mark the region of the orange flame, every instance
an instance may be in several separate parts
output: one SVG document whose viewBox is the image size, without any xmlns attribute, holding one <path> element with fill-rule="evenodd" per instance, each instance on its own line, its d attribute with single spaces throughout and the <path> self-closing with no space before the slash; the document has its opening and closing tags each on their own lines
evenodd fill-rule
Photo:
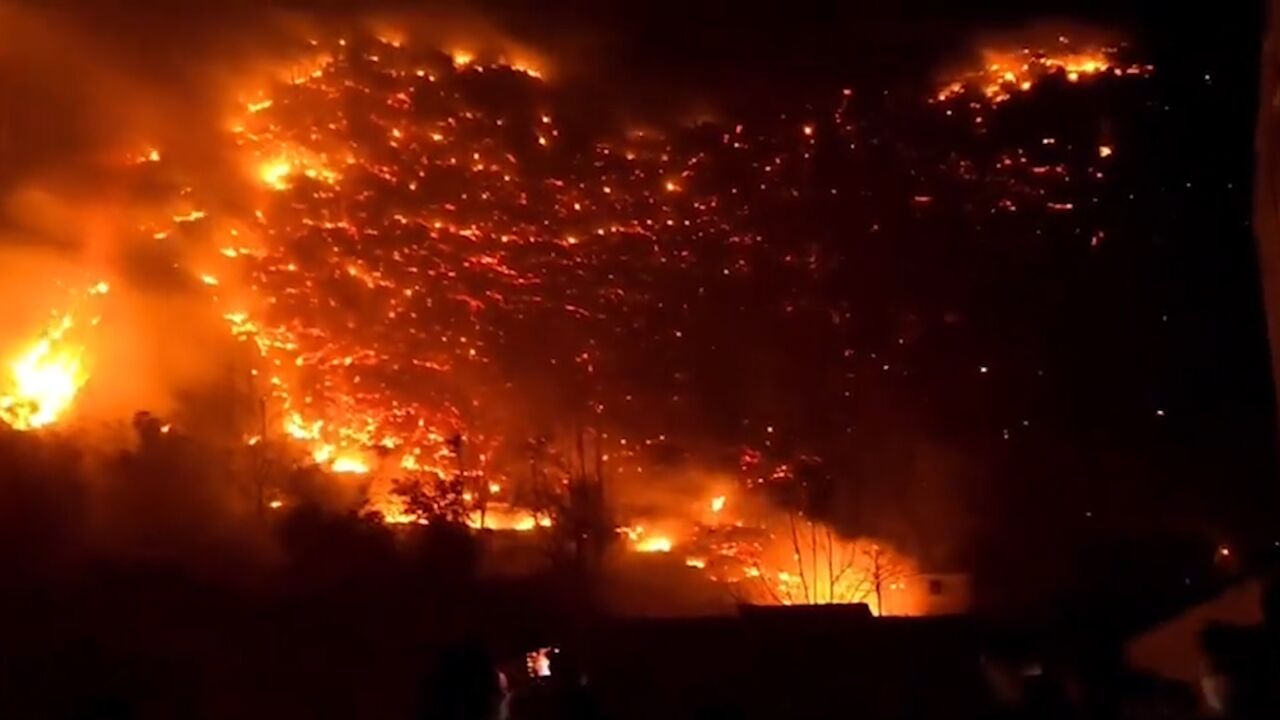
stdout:
<svg viewBox="0 0 1280 720">
<path fill-rule="evenodd" d="M 71 315 L 64 315 L 37 340 L 19 354 L 9 365 L 8 391 L 0 397 L 0 418 L 17 430 L 29 430 L 44 427 L 58 420 L 68 411 L 80 389 L 88 378 L 83 347 L 65 341 L 65 336 L 74 324 Z"/>
</svg>

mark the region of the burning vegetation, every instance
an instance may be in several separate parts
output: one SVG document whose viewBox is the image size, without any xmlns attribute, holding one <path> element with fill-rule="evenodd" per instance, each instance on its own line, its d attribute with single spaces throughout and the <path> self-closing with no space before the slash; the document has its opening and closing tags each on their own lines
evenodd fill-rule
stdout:
<svg viewBox="0 0 1280 720">
<path fill-rule="evenodd" d="M 981 65 L 977 68 L 960 72 L 938 90 L 934 101 L 944 103 L 969 98 L 972 103 L 999 104 L 1009 100 L 1016 94 L 1029 92 L 1046 79 L 1059 78 L 1071 84 L 1091 81 L 1100 75 L 1111 74 L 1118 77 L 1148 75 L 1155 69 L 1149 65 L 1127 64 L 1120 60 L 1120 48 L 1075 43 L 1069 36 L 1059 35 L 1055 45 L 1042 48 L 1025 46 L 1012 49 L 983 48 L 980 52 Z"/>
<path fill-rule="evenodd" d="M 175 174 L 184 179 L 133 234 L 180 259 L 178 272 L 243 351 L 233 362 L 239 415 L 235 443 L 260 466 L 276 464 L 320 470 L 364 511 L 395 526 L 451 522 L 477 529 L 545 536 L 554 544 L 590 542 L 666 558 L 747 602 L 789 604 L 868 602 L 876 612 L 910 614 L 919 610 L 909 585 L 917 564 L 885 540 L 836 532 L 827 513 L 818 453 L 765 414 L 706 423 L 699 405 L 713 401 L 689 378 L 704 354 L 725 361 L 762 317 L 782 328 L 816 327 L 821 344 L 805 349 L 834 367 L 824 394 L 849 403 L 858 382 L 890 382 L 910 330 L 897 334 L 888 349 L 859 349 L 850 306 L 811 291 L 836 276 L 839 258 L 805 237 L 813 210 L 867 195 L 861 126 L 851 88 L 801 112 L 763 120 L 623 130 L 585 125 L 536 63 L 377 33 L 353 32 L 310 42 L 268 82 L 241 90 L 220 140 L 236 150 L 231 191 L 171 161 L 170 149 L 145 142 L 118 154 L 121 172 L 139 185 L 168 187 Z M 17 431 L 39 430 L 75 416 L 77 395 L 94 384 L 94 349 L 112 340 L 112 320 L 93 313 L 93 301 L 108 291 L 104 279 L 13 352 L 5 370 L 0 419 Z M 975 123 L 1051 78 L 1069 83 L 1147 76 L 1151 67 L 1123 63 L 1114 49 L 1075 45 L 1063 38 L 1058 48 L 982 51 L 983 67 L 962 73 L 931 97 L 916 98 L 934 123 L 967 110 Z M 1073 212 L 1075 183 L 1100 181 L 1114 145 L 1097 141 L 1086 151 L 1089 172 L 1076 173 L 1075 158 L 1048 136 L 1037 147 L 1001 149 L 988 157 L 948 156 L 947 181 L 967 186 L 965 213 L 1008 214 L 1030 206 L 1049 214 Z M 701 477 L 680 490 L 681 501 L 650 501 L 645 484 L 684 465 L 718 465 L 713 483 Z M 263 512 L 285 512 L 305 498 L 259 469 L 258 507 Z M 929 213 L 941 188 L 919 179 L 893 200 L 902 213 Z M 835 447 L 848 442 L 849 412 L 831 413 Z M 881 224 L 860 215 L 858 225 L 874 236 Z"/>
<path fill-rule="evenodd" d="M 77 323 L 95 326 L 101 321 L 99 316 L 78 319 L 74 310 L 56 314 L 36 340 L 20 349 L 8 365 L 4 393 L 0 395 L 0 419 L 16 430 L 32 430 L 52 424 L 61 418 L 71 407 L 80 389 L 89 377 L 83 337 L 85 332 Z M 106 282 L 99 282 L 85 293 L 85 299 L 106 294 L 110 288 Z"/>
</svg>

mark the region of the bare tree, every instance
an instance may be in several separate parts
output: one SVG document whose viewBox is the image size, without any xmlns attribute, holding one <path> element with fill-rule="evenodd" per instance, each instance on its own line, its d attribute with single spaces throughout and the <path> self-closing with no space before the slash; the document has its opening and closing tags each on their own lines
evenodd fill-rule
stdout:
<svg viewBox="0 0 1280 720">
<path fill-rule="evenodd" d="M 551 520 L 550 529 L 546 536 L 550 541 L 548 550 L 552 564 L 570 568 L 577 574 L 591 574 L 601 561 L 605 551 L 617 536 L 604 497 L 605 470 L 601 440 L 602 434 L 597 431 L 590 433 L 591 443 L 586 432 L 577 429 L 568 448 L 557 449 L 551 438 L 543 436 L 532 438 L 527 445 L 529 464 L 528 478 L 516 485 L 516 501 L 537 515 Z"/>
<path fill-rule="evenodd" d="M 793 512 L 788 515 L 785 536 L 769 535 L 754 552 L 741 555 L 743 581 L 733 595 L 740 601 L 790 605 L 867 603 L 878 615 L 890 614 L 891 590 L 900 589 L 913 572 L 911 564 L 888 547 L 870 540 L 843 538 L 828 525 Z"/>
<path fill-rule="evenodd" d="M 863 551 L 868 563 L 868 577 L 873 588 L 876 600 L 876 612 L 881 616 L 888 614 L 884 600 L 884 591 L 886 587 L 894 589 L 909 577 L 912 572 L 910 566 L 895 554 L 889 552 L 877 543 L 873 543 Z"/>
<path fill-rule="evenodd" d="M 451 478 L 433 478 L 416 474 L 392 481 L 392 492 L 403 500 L 406 511 L 412 516 L 430 522 L 440 522 L 459 525 L 464 524 L 468 513 L 468 507 L 465 498 L 465 490 L 461 477 L 456 475 Z"/>
</svg>

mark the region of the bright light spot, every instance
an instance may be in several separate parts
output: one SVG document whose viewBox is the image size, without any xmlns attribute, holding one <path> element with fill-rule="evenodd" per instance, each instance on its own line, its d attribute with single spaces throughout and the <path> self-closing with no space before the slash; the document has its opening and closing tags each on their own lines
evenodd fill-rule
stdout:
<svg viewBox="0 0 1280 720">
<path fill-rule="evenodd" d="M 726 504 L 726 496 L 722 495 L 711 498 L 710 507 L 713 513 L 720 513 L 724 508 Z"/>
<path fill-rule="evenodd" d="M 82 357 L 83 349 L 75 346 L 68 347 L 62 344 L 63 337 L 73 324 L 71 316 L 65 316 L 42 337 L 10 363 L 6 393 L 0 396 L 0 418 L 17 430 L 28 430 L 47 426 L 61 417 L 70 407 L 78 391 L 88 377 Z"/>
<path fill-rule="evenodd" d="M 454 50 L 451 54 L 453 65 L 458 68 L 461 68 L 471 64 L 474 60 L 474 54 L 464 50 Z"/>
<path fill-rule="evenodd" d="M 330 466 L 332 471 L 336 473 L 353 474 L 363 474 L 369 472 L 369 466 L 360 458 L 346 455 L 335 458 Z"/>
<path fill-rule="evenodd" d="M 186 214 L 177 215 L 172 218 L 176 223 L 181 223 L 192 222 L 206 217 L 207 213 L 200 210 L 194 210 Z"/>
<path fill-rule="evenodd" d="M 276 190 L 286 190 L 289 186 L 287 180 L 294 168 L 288 160 L 280 159 L 262 164 L 259 168 L 259 176 L 265 184 Z"/>
<path fill-rule="evenodd" d="M 542 71 L 525 63 L 519 62 L 515 62 L 510 65 L 511 69 L 516 72 L 522 73 L 532 78 L 541 80 L 544 77 Z"/>
<path fill-rule="evenodd" d="M 1113 148 L 1108 145 L 1100 145 L 1098 148 L 1098 153 L 1100 157 L 1105 158 L 1111 156 L 1113 153 Z"/>
<path fill-rule="evenodd" d="M 661 536 L 653 536 L 655 537 L 644 538 L 638 541 L 635 545 L 635 550 L 644 553 L 667 553 L 671 551 L 674 545 L 669 538 Z"/>
<path fill-rule="evenodd" d="M 526 654 L 526 668 L 530 677 L 549 677 L 552 673 L 550 654 L 554 648 L 546 647 L 530 653 Z"/>
</svg>

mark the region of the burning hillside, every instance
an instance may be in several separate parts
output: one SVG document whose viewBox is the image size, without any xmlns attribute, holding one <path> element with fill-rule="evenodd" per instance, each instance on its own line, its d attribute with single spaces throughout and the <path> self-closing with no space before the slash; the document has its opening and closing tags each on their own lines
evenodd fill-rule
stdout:
<svg viewBox="0 0 1280 720">
<path fill-rule="evenodd" d="M 886 385 L 909 375 L 895 360 L 914 340 L 910 322 L 869 343 L 849 298 L 836 298 L 850 249 L 818 239 L 835 227 L 876 237 L 892 217 L 1009 212 L 1029 204 L 1050 215 L 1072 211 L 1077 184 L 1102 179 L 1100 168 L 1077 174 L 1075 164 L 1104 162 L 1113 147 L 1094 139 L 1081 157 L 1046 136 L 1038 147 L 946 153 L 940 173 L 871 184 L 867 173 L 916 158 L 878 155 L 880 129 L 857 115 L 857 91 L 845 87 L 797 112 L 747 120 L 622 130 L 575 116 L 575 105 L 529 60 L 359 30 L 310 42 L 266 83 L 241 89 L 219 142 L 235 149 L 234 172 L 214 178 L 170 163 L 169 149 L 142 144 L 118 153 L 115 170 L 137 186 L 165 188 L 130 238 L 166 259 L 246 352 L 232 363 L 246 398 L 237 434 L 243 449 L 322 469 L 388 524 L 427 523 L 440 516 L 483 529 L 552 533 L 583 505 L 607 507 L 618 525 L 613 539 L 639 553 L 666 554 L 758 603 L 882 602 L 881 593 L 901 590 L 913 564 L 877 540 L 845 541 L 825 523 L 831 513 L 822 474 L 805 473 L 849 443 L 867 383 Z M 80 386 L 93 387 L 93 350 L 112 342 L 112 324 L 79 307 L 61 315 L 12 356 L 0 417 L 15 430 L 39 429 L 72 414 Z M 1051 77 L 1074 85 L 1106 76 L 1145 76 L 1151 68 L 1123 64 L 1107 49 L 1067 49 L 983 52 L 983 67 L 962 74 L 932 97 L 913 98 L 914 111 L 939 124 L 965 96 L 1002 106 Z M 721 488 L 700 478 L 655 501 L 650 479 L 685 473 L 685 466 L 715 467 Z M 297 500 L 286 487 L 259 491 L 266 509 L 287 508 Z M 807 414 L 831 418 L 820 431 L 803 428 Z M 772 387 L 781 376 L 804 393 Z M 937 193 L 963 196 L 952 209 Z M 968 112 L 995 112 L 975 99 Z M 106 280 L 85 297 L 106 293 Z"/>
</svg>

